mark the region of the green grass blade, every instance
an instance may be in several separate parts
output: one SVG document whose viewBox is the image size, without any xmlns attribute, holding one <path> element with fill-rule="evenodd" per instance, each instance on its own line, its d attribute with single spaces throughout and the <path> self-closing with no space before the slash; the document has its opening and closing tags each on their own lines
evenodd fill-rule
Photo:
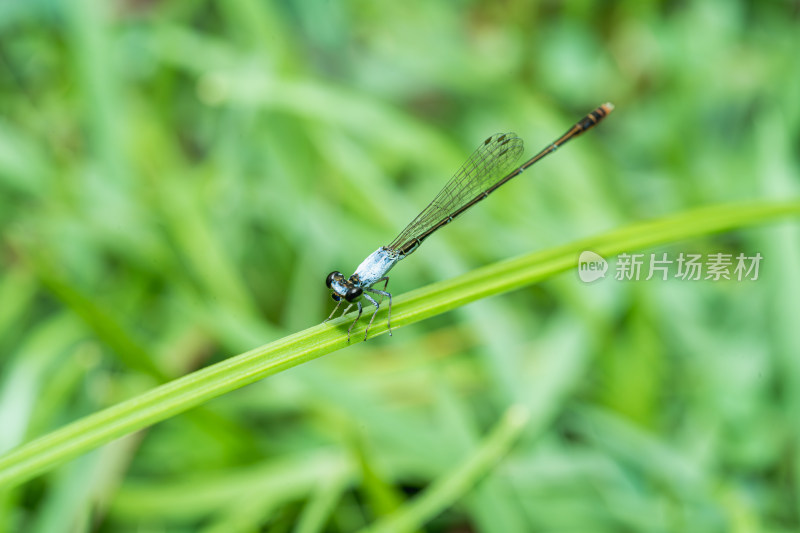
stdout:
<svg viewBox="0 0 800 533">
<path fill-rule="evenodd" d="M 0 457 L 0 489 L 19 484 L 44 471 L 112 440 L 166 419 L 225 393 L 347 346 L 346 329 L 353 317 L 352 313 L 346 318 L 315 326 L 164 384 L 136 397 L 81 419 L 20 447 Z M 580 252 L 587 249 L 608 256 L 757 224 L 781 217 L 800 215 L 800 201 L 782 202 L 759 201 L 715 206 L 635 224 L 594 237 L 484 267 L 453 279 L 430 285 L 395 298 L 392 313 L 392 325 L 396 329 L 480 299 L 532 284 L 574 267 Z M 386 333 L 386 320 L 377 318 L 371 335 Z M 352 343 L 362 342 L 364 324 L 353 330 Z"/>
<path fill-rule="evenodd" d="M 530 415 L 526 407 L 518 404 L 509 408 L 496 426 L 475 453 L 450 473 L 436 481 L 423 493 L 395 513 L 364 530 L 363 533 L 389 533 L 415 531 L 436 516 L 443 512 L 476 485 L 478 481 L 490 471 L 507 453 L 522 432 Z"/>
</svg>

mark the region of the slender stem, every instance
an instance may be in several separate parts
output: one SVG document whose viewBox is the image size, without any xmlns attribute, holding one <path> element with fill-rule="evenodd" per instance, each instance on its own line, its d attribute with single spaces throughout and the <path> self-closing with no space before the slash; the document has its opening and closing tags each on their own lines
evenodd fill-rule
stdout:
<svg viewBox="0 0 800 533">
<path fill-rule="evenodd" d="M 154 388 L 138 396 L 78 420 L 0 456 L 0 489 L 19 484 L 57 465 L 110 441 L 168 418 L 230 391 L 324 355 L 348 345 L 346 330 L 353 317 L 343 317 L 291 335 Z M 575 267 L 579 253 L 588 249 L 605 256 L 636 250 L 758 224 L 786 216 L 800 216 L 800 201 L 786 202 L 752 202 L 713 206 L 628 226 L 594 237 L 487 266 L 452 279 L 430 285 L 397 297 L 393 302 L 392 325 L 395 330 L 476 300 L 529 285 Z M 371 330 L 373 336 L 387 332 L 386 320 L 378 320 Z M 361 341 L 360 332 L 363 326 L 359 325 L 354 331 L 352 345 Z"/>
</svg>

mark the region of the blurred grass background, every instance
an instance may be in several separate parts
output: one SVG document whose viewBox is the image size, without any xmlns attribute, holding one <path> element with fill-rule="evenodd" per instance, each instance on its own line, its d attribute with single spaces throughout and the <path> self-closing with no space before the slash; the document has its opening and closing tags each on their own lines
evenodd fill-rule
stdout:
<svg viewBox="0 0 800 533">
<path fill-rule="evenodd" d="M 558 245 L 646 218 L 733 200 L 797 198 L 800 187 L 800 5 L 796 2 L 695 1 L 673 2 L 338 2 L 17 0 L 0 6 L 0 452 L 185 373 L 320 322 L 332 308 L 323 280 L 332 269 L 350 273 L 366 255 L 392 239 L 432 197 L 481 140 L 493 132 L 516 131 L 531 155 L 604 100 L 618 107 L 602 125 L 541 163 L 434 238 L 391 273 L 394 295 L 509 257 Z M 97 450 L 12 490 L 0 491 L 0 531 L 355 531 L 402 510 L 477 454 L 510 405 L 526 405 L 533 415 L 520 437 L 494 469 L 417 531 L 795 531 L 800 529 L 800 280 L 800 231 L 791 220 L 651 251 L 764 255 L 757 282 L 613 281 L 585 285 L 571 272 L 529 289 L 481 302 L 375 339 L 250 386 Z"/>
</svg>

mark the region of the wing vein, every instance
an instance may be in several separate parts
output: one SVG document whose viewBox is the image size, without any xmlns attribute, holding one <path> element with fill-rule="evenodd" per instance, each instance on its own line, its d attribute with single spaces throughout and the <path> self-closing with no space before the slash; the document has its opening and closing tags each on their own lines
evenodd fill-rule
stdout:
<svg viewBox="0 0 800 533">
<path fill-rule="evenodd" d="M 432 201 L 387 247 L 391 249 L 399 249 L 412 248 L 411 243 L 427 236 L 430 231 L 489 189 L 512 171 L 523 151 L 523 141 L 513 133 L 493 134 L 481 144 L 454 175 Z"/>
</svg>

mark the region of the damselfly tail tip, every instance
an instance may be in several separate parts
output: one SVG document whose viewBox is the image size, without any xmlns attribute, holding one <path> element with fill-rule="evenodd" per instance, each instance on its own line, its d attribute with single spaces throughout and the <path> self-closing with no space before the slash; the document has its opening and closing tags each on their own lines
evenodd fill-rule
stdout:
<svg viewBox="0 0 800 533">
<path fill-rule="evenodd" d="M 609 113 L 613 111 L 615 107 L 612 103 L 608 102 L 606 102 L 599 107 L 601 107 L 607 112 L 605 113 Z"/>
</svg>

